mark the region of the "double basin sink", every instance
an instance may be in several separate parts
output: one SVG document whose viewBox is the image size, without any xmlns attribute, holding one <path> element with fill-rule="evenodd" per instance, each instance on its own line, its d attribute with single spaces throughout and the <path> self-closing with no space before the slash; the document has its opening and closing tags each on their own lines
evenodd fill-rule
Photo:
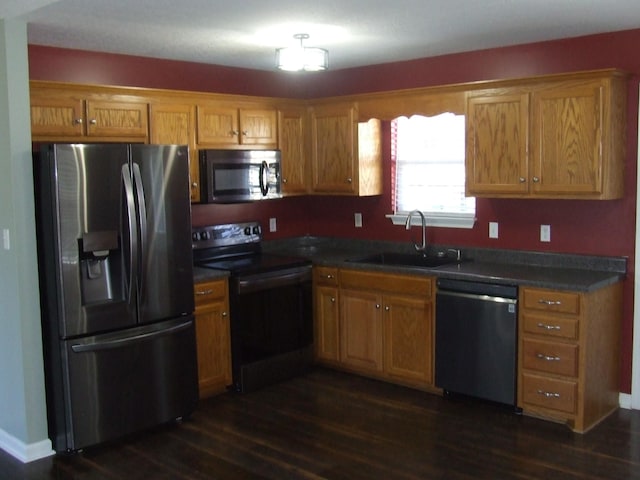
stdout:
<svg viewBox="0 0 640 480">
<path fill-rule="evenodd" d="M 434 268 L 442 266 L 461 263 L 462 260 L 444 255 L 424 255 L 420 253 L 409 253 L 387 252 L 382 252 L 358 258 L 349 259 L 348 262 L 379 265 L 396 266 L 423 268 Z"/>
</svg>

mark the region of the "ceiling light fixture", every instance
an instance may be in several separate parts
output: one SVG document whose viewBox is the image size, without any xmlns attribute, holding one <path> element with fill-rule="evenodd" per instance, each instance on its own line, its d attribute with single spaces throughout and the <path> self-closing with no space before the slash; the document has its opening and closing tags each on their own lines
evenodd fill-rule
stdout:
<svg viewBox="0 0 640 480">
<path fill-rule="evenodd" d="M 292 36 L 300 42 L 299 46 L 280 48 L 276 49 L 276 65 L 278 69 L 288 71 L 320 71 L 328 69 L 328 51 L 322 48 L 310 47 L 305 47 L 302 42 L 310 37 L 308 34 L 301 33 Z"/>
</svg>

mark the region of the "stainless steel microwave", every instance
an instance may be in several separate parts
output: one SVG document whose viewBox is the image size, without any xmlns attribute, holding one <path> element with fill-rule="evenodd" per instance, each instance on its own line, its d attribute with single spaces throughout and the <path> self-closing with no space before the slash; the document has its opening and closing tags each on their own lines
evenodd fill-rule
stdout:
<svg viewBox="0 0 640 480">
<path fill-rule="evenodd" d="M 281 185 L 281 154 L 279 150 L 241 150 L 207 149 L 200 151 L 199 157 L 200 177 L 201 188 L 200 193 L 201 203 L 238 203 L 277 198 L 282 198 Z"/>
</svg>

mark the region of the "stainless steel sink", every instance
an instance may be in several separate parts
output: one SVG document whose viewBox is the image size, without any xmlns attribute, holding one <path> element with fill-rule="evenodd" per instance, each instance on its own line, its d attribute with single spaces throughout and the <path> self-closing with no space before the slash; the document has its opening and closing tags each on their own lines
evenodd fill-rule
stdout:
<svg viewBox="0 0 640 480">
<path fill-rule="evenodd" d="M 461 263 L 456 258 L 444 256 L 426 256 L 419 253 L 409 253 L 383 252 L 367 256 L 348 260 L 349 262 L 382 265 L 415 267 L 428 268 L 432 268 L 452 264 Z"/>
</svg>

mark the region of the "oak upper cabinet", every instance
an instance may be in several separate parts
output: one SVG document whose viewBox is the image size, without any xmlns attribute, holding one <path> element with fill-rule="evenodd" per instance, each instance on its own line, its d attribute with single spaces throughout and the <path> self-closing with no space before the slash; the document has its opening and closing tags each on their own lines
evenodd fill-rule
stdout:
<svg viewBox="0 0 640 480">
<path fill-rule="evenodd" d="M 382 194 L 381 128 L 379 120 L 373 119 L 367 122 L 358 122 L 356 105 L 352 103 L 329 103 L 316 105 L 310 108 L 312 192 L 322 194 L 356 195 L 363 196 Z"/>
<path fill-rule="evenodd" d="M 219 102 L 205 103 L 197 105 L 197 143 L 199 148 L 257 148 L 268 149 L 277 148 L 278 141 L 277 134 L 277 112 L 275 108 L 258 105 L 254 107 L 241 107 L 231 104 Z"/>
<path fill-rule="evenodd" d="M 281 177 L 282 181 L 282 190 L 285 195 L 301 195 L 309 192 L 309 167 L 307 142 L 308 126 L 308 119 L 306 107 L 289 106 L 278 109 L 278 147 L 281 151 L 282 167 Z"/>
<path fill-rule="evenodd" d="M 410 386 L 429 387 L 433 385 L 433 329 L 434 322 L 433 279 L 429 277 L 392 274 L 344 269 L 339 272 L 340 292 L 340 361 L 348 369 Z"/>
<path fill-rule="evenodd" d="M 150 144 L 172 144 L 189 145 L 190 194 L 192 203 L 200 200 L 198 155 L 196 150 L 195 133 L 196 124 L 195 115 L 195 105 L 191 104 L 154 103 L 150 104 Z"/>
<path fill-rule="evenodd" d="M 148 103 L 121 95 L 100 94 L 100 88 L 96 87 L 94 92 L 88 93 L 81 90 L 63 89 L 57 85 L 51 86 L 45 82 L 32 82 L 30 95 L 31 111 L 31 125 L 32 141 L 127 141 L 146 142 L 148 137 Z"/>
<path fill-rule="evenodd" d="M 338 362 L 339 358 L 339 302 L 338 279 L 338 269 L 334 267 L 315 266 L 313 271 L 314 311 L 314 336 L 315 356 L 317 361 L 330 364 Z"/>
<path fill-rule="evenodd" d="M 228 283 L 226 279 L 195 283 L 195 313 L 196 335 L 200 399 L 224 391 L 232 382 L 231 364 L 229 310 L 228 295 Z"/>
<path fill-rule="evenodd" d="M 626 121 L 626 77 L 618 71 L 604 71 L 555 76 L 534 81 L 520 82 L 515 86 L 504 85 L 497 88 L 468 92 L 466 115 L 467 131 L 466 147 L 467 195 L 497 197 L 589 199 L 613 199 L 622 197 L 624 168 Z"/>
<path fill-rule="evenodd" d="M 470 93 L 467 101 L 466 122 L 466 185 L 467 195 L 475 196 L 508 195 L 526 195 L 528 191 L 528 168 L 529 94 L 507 89 L 496 89 Z"/>
<path fill-rule="evenodd" d="M 566 423 L 576 432 L 584 432 L 596 424 L 618 407 L 619 397 L 619 383 L 618 379 L 620 330 L 622 314 L 622 283 L 618 283 L 590 292 L 582 292 L 522 287 L 519 294 L 519 335 L 518 404 L 526 413 Z"/>
</svg>

